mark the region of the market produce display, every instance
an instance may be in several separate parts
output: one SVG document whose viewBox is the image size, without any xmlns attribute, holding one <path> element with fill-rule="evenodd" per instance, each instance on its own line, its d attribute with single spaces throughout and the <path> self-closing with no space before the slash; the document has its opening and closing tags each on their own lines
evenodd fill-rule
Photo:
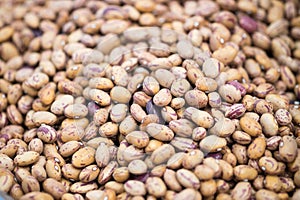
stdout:
<svg viewBox="0 0 300 200">
<path fill-rule="evenodd" d="M 24 200 L 153 200 L 158 199 L 173 200 L 300 200 L 300 22 L 300 2 L 296 0 L 201 0 L 197 1 L 149 0 L 1 0 L 0 5 L 0 193 L 3 197 Z"/>
</svg>

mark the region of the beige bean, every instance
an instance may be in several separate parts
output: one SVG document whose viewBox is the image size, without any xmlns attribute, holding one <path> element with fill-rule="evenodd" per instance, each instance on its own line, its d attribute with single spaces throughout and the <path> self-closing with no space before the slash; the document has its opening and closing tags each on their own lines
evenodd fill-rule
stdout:
<svg viewBox="0 0 300 200">
<path fill-rule="evenodd" d="M 194 53 L 193 46 L 191 42 L 187 40 L 182 40 L 178 42 L 176 47 L 177 49 L 177 51 L 180 56 L 181 57 L 185 59 L 188 59 L 193 57 Z"/>
<path fill-rule="evenodd" d="M 154 95 L 153 99 L 153 103 L 158 106 L 166 106 L 171 102 L 172 98 L 172 97 L 171 93 L 169 89 L 162 89 Z"/>
<path fill-rule="evenodd" d="M 104 167 L 108 164 L 110 160 L 110 156 L 108 146 L 104 143 L 100 143 L 98 147 L 97 148 L 95 155 L 95 159 L 98 166 L 100 167 Z"/>
<path fill-rule="evenodd" d="M 143 149 L 136 148 L 135 146 L 131 145 L 127 147 L 126 147 L 123 152 L 121 150 L 120 152 L 123 157 L 123 159 L 127 162 L 129 162 L 133 160 L 139 159 L 143 159 L 145 155 Z"/>
<path fill-rule="evenodd" d="M 174 74 L 169 71 L 165 69 L 159 69 L 154 72 L 154 75 L 156 79 L 159 83 L 162 86 L 166 88 L 170 88 L 172 84 L 175 79 L 175 78 Z M 164 78 L 167 77 L 168 77 L 168 79 Z"/>
<path fill-rule="evenodd" d="M 67 163 L 66 162 L 63 158 L 58 152 L 56 146 L 53 144 L 44 144 L 44 150 L 43 154 L 45 155 L 47 159 L 53 159 L 59 163 L 59 166 L 62 166 Z"/>
<path fill-rule="evenodd" d="M 42 140 L 39 139 L 39 138 L 36 138 L 32 139 L 28 145 L 28 150 L 30 151 L 34 151 L 40 154 L 43 152 L 43 144 Z"/>
<path fill-rule="evenodd" d="M 20 199 L 23 195 L 24 197 L 24 192 L 22 190 L 21 186 L 18 184 L 14 184 L 11 188 L 9 195 L 13 198 L 16 199 Z"/>
<path fill-rule="evenodd" d="M 46 161 L 45 170 L 46 168 L 47 175 L 49 178 L 53 178 L 57 180 L 61 180 L 62 175 L 61 168 L 58 162 L 56 162 L 56 159 L 50 159 Z"/>
<path fill-rule="evenodd" d="M 141 148 L 146 147 L 149 143 L 149 137 L 147 133 L 142 131 L 133 131 L 126 135 L 126 138 L 127 142 L 139 148 Z"/>
<path fill-rule="evenodd" d="M 173 108 L 169 106 L 166 106 L 162 108 L 161 113 L 162 119 L 167 122 L 171 122 L 173 120 L 177 120 L 178 117 L 176 112 Z M 159 121 L 159 120 L 160 119 L 156 120 Z"/>
<path fill-rule="evenodd" d="M 173 197 L 171 199 L 177 200 L 184 199 L 196 199 L 200 197 L 198 196 L 197 195 L 197 191 L 195 189 L 189 188 L 187 188 L 183 190 L 178 193 Z M 201 195 L 200 198 L 201 200 Z"/>
<path fill-rule="evenodd" d="M 94 165 L 90 165 L 88 166 L 81 170 L 81 171 L 79 175 L 79 179 L 81 182 L 85 182 L 87 183 L 92 181 L 96 179 L 98 176 L 100 172 L 100 170 L 98 166 Z"/>
<path fill-rule="evenodd" d="M 110 181 L 105 184 L 105 189 L 109 189 L 115 191 L 116 194 L 119 194 L 124 192 L 125 191 L 124 189 L 124 185 L 121 183 L 119 183 L 115 181 Z"/>
<path fill-rule="evenodd" d="M 169 159 L 169 158 L 175 154 L 175 148 L 168 144 L 165 144 L 159 147 L 155 150 L 153 152 L 151 155 L 151 160 L 154 164 L 158 165 L 159 164 L 166 163 Z"/>
<path fill-rule="evenodd" d="M 280 200 L 279 199 L 278 195 L 274 192 L 269 190 L 264 189 L 260 189 L 260 190 L 256 192 L 255 197 L 256 199 L 261 200 L 265 200 L 269 198 L 276 200 Z"/>
<path fill-rule="evenodd" d="M 194 174 L 198 177 L 200 181 L 204 180 L 208 180 L 213 178 L 215 173 L 213 169 L 206 165 L 200 164 L 202 165 L 197 165 L 194 170 Z"/>
<path fill-rule="evenodd" d="M 117 135 L 118 131 L 118 124 L 111 122 L 106 122 L 106 123 L 100 126 L 99 131 L 100 136 L 105 137 L 113 137 Z"/>
<path fill-rule="evenodd" d="M 67 164 L 63 165 L 61 169 L 62 173 L 62 175 L 65 177 L 63 178 L 71 179 L 75 181 L 78 181 L 79 179 L 80 169 L 76 168 L 71 164 Z"/>
<path fill-rule="evenodd" d="M 232 147 L 232 152 L 235 156 L 237 161 L 238 161 L 238 163 L 242 164 L 246 164 L 248 160 L 247 154 L 247 150 L 246 146 L 241 145 L 237 144 L 234 144 Z"/>
<path fill-rule="evenodd" d="M 279 130 L 278 124 L 275 118 L 272 114 L 268 113 L 264 113 L 260 118 L 260 123 L 262 127 L 263 133 L 269 136 L 275 136 L 278 132 L 278 128 Z"/>
<path fill-rule="evenodd" d="M 105 92 L 101 90 L 97 89 L 91 89 L 89 92 L 89 97 L 94 101 L 101 106 L 105 106 L 109 105 L 111 101 L 111 97 Z"/>
<path fill-rule="evenodd" d="M 64 194 L 66 193 L 66 190 L 62 183 L 61 183 L 54 179 L 50 178 L 46 179 L 43 183 L 43 189 L 47 192 L 53 195 L 55 199 L 60 199 L 63 195 Z"/>
<path fill-rule="evenodd" d="M 124 104 L 118 104 L 113 106 L 110 112 L 110 117 L 112 121 L 118 123 L 123 121 L 127 114 L 128 108 L 128 106 Z"/>
<path fill-rule="evenodd" d="M 241 199 L 247 199 L 251 197 L 251 190 L 252 188 L 250 183 L 246 182 L 239 182 L 234 188 L 231 193 L 231 195 L 232 199 L 236 200 Z"/>
<path fill-rule="evenodd" d="M 10 85 L 8 89 L 7 98 L 8 102 L 11 104 L 16 104 L 18 100 L 19 100 L 22 95 L 22 91 L 21 86 L 20 84 L 13 84 L 15 85 Z"/>
<path fill-rule="evenodd" d="M 220 86 L 218 91 L 220 95 L 226 102 L 231 103 L 237 103 L 241 98 L 241 91 L 239 90 L 235 87 L 234 86 L 229 84 L 225 84 Z"/>
<path fill-rule="evenodd" d="M 148 161 L 148 163 L 147 162 L 145 163 L 149 165 L 147 166 L 150 168 L 152 168 L 150 172 L 150 174 L 156 177 L 162 177 L 166 169 L 166 165 L 164 164 L 163 164 L 156 166 L 152 165 L 154 166 L 149 166 L 151 165 Z"/>
<path fill-rule="evenodd" d="M 36 164 L 32 166 L 31 173 L 33 177 L 34 177 L 40 182 L 44 181 L 47 177 L 47 173 L 44 167 L 42 166 L 44 165 L 39 165 L 38 162 Z"/>
<path fill-rule="evenodd" d="M 218 120 L 210 130 L 211 133 L 220 137 L 227 137 L 231 135 L 235 130 L 235 125 L 233 121 L 227 118 L 223 118 L 222 116 L 222 118 Z"/>
<path fill-rule="evenodd" d="M 6 27 L 2 27 L 0 31 L 1 35 L 0 42 L 3 42 L 7 40 L 13 35 L 14 31 L 14 30 L 13 28 L 9 26 L 4 26 Z"/>
<path fill-rule="evenodd" d="M 183 137 L 190 137 L 193 133 L 193 128 L 195 127 L 193 123 L 186 119 L 180 119 L 178 120 L 173 120 L 169 122 L 169 128 L 173 130 L 176 135 Z"/>
<path fill-rule="evenodd" d="M 127 104 L 130 100 L 131 98 L 131 94 L 128 89 L 125 88 L 120 86 L 115 86 L 110 92 L 110 94 L 111 100 L 115 102 Z"/>
<path fill-rule="evenodd" d="M 54 125 L 57 121 L 57 117 L 53 114 L 49 112 L 45 111 L 40 111 L 33 113 L 32 119 L 35 125 L 40 126 L 41 124 Z"/>
<path fill-rule="evenodd" d="M 22 124 L 24 120 L 23 121 L 23 117 L 21 113 L 17 108 L 15 105 L 9 105 L 6 110 L 7 115 L 7 119 L 13 124 Z"/>
<path fill-rule="evenodd" d="M 43 124 L 38 128 L 36 133 L 39 138 L 40 139 L 44 142 L 48 143 L 52 143 L 56 141 L 57 139 L 57 133 L 55 129 L 48 125 Z"/>
<path fill-rule="evenodd" d="M 143 91 L 148 95 L 152 96 L 159 92 L 160 86 L 159 88 L 159 84 L 156 79 L 150 76 L 146 76 L 144 79 L 143 84 Z"/>
<path fill-rule="evenodd" d="M 80 142 L 76 141 L 70 141 L 65 143 L 60 147 L 59 151 L 60 155 L 62 155 L 64 157 L 68 157 L 70 156 L 78 150 L 82 145 Z"/>
<path fill-rule="evenodd" d="M 111 19 L 103 23 L 103 25 L 101 27 L 101 32 L 106 35 L 106 34 L 111 33 L 119 34 L 126 30 L 128 28 L 129 24 L 130 23 L 124 20 L 116 19 Z"/>
<path fill-rule="evenodd" d="M 288 107 L 288 101 L 280 96 L 281 95 L 275 94 L 268 94 L 265 99 L 269 102 L 272 103 L 274 111 L 276 112 L 277 110 L 281 108 L 283 109 L 287 109 Z"/>
<path fill-rule="evenodd" d="M 82 104 L 78 103 L 74 103 L 76 104 L 69 105 L 65 108 L 64 113 L 65 116 L 69 118 L 76 118 L 76 119 L 85 117 L 86 115 L 87 117 L 88 111 L 88 110 L 86 106 Z"/>
<path fill-rule="evenodd" d="M 194 90 L 190 90 L 186 92 L 184 98 L 185 96 L 185 102 L 190 106 L 198 108 L 202 108 L 206 106 L 208 102 L 208 98 L 205 93 L 199 90 L 195 89 Z"/>
<path fill-rule="evenodd" d="M 200 141 L 199 145 L 202 150 L 206 152 L 214 152 L 218 151 L 224 147 L 225 147 L 227 143 L 225 139 L 217 136 L 215 135 L 211 135 L 206 137 Z"/>
<path fill-rule="evenodd" d="M 163 141 L 171 141 L 174 136 L 174 134 L 172 130 L 166 126 L 160 124 L 154 123 L 149 123 L 146 128 L 146 132 L 152 137 L 153 137 L 158 140 Z"/>
<path fill-rule="evenodd" d="M 181 97 L 184 96 L 185 93 L 189 90 L 190 90 L 190 86 L 191 87 L 189 82 L 185 79 L 181 79 L 183 78 L 174 80 L 171 86 L 171 89 L 170 89 L 173 96 L 177 97 Z"/>
<path fill-rule="evenodd" d="M 95 183 L 91 182 L 89 183 L 77 182 L 73 184 L 72 184 L 70 188 L 70 191 L 74 193 L 78 193 L 83 194 L 87 193 L 89 191 L 93 190 L 98 189 L 98 185 Z"/>
<path fill-rule="evenodd" d="M 1 191 L 4 192 L 8 193 L 11 188 L 12 187 L 14 182 L 13 175 L 11 172 L 6 169 L 2 168 L 1 167 L 0 173 L 1 177 L 0 175 L 0 181 Z"/>
<path fill-rule="evenodd" d="M 187 188 L 190 188 L 199 189 L 200 185 L 200 182 L 196 175 L 192 172 L 186 169 L 179 169 L 176 173 L 176 177 L 179 183 L 183 186 Z"/>
<path fill-rule="evenodd" d="M 210 114 L 204 111 L 199 110 L 195 110 L 192 114 L 191 117 L 192 121 L 198 125 L 198 126 L 206 128 L 211 128 L 213 126 L 214 122 L 214 120 Z"/>
<path fill-rule="evenodd" d="M 168 187 L 169 188 L 174 191 L 178 191 L 178 192 L 182 190 L 182 187 L 178 181 L 176 177 L 176 172 L 172 170 L 168 169 L 166 169 L 166 170 L 163 177 L 164 179 L 164 181 Z"/>
<path fill-rule="evenodd" d="M 235 131 L 232 135 L 233 140 L 240 144 L 244 145 L 246 144 L 250 144 L 251 142 L 251 136 L 248 134 L 242 131 Z"/>
<path fill-rule="evenodd" d="M 286 162 L 292 162 L 296 159 L 297 153 L 297 144 L 295 139 L 291 136 L 290 136 L 287 135 L 282 137 L 282 140 L 279 145 L 279 153 L 282 159 Z"/>
<path fill-rule="evenodd" d="M 51 104 L 54 100 L 55 98 L 56 84 L 52 82 L 49 83 L 42 87 L 40 91 L 38 93 L 39 98 L 40 98 L 42 103 L 46 105 L 47 105 Z"/>
<path fill-rule="evenodd" d="M 27 176 L 22 182 L 22 188 L 25 194 L 26 193 L 32 192 L 36 191 L 38 192 L 40 191 L 40 187 L 39 183 L 35 177 L 31 176 Z"/>
<path fill-rule="evenodd" d="M 30 87 L 34 88 L 35 89 L 39 89 L 47 83 L 49 82 L 49 78 L 46 74 L 38 72 L 34 73 L 26 80 L 26 81 Z"/>
<path fill-rule="evenodd" d="M 186 151 L 190 149 L 196 149 L 198 147 L 197 143 L 192 140 L 192 139 L 189 138 L 177 137 L 178 136 L 174 137 L 172 141 L 169 143 L 177 149 L 181 151 Z"/>
<path fill-rule="evenodd" d="M 118 167 L 120 168 L 116 168 L 112 175 L 115 180 L 119 182 L 124 182 L 128 179 L 130 174 L 127 167 Z"/>
<path fill-rule="evenodd" d="M 259 159 L 259 163 L 258 163 L 260 168 L 264 171 L 269 174 L 274 174 L 276 171 L 278 167 L 278 163 L 274 158 L 270 157 L 269 157 L 264 156 Z"/>
<path fill-rule="evenodd" d="M 214 58 L 210 58 L 206 60 L 205 60 L 202 66 L 203 73 L 208 77 L 212 78 L 216 78 L 219 75 L 220 71 L 223 67 L 223 66 L 222 62 L 221 62 Z"/>
<path fill-rule="evenodd" d="M 193 129 L 192 138 L 194 141 L 199 141 L 206 137 L 207 133 L 206 129 L 202 127 L 197 127 Z"/>
<path fill-rule="evenodd" d="M 14 169 L 14 163 L 12 159 L 5 154 L 1 153 L 0 154 L 1 163 L 0 164 L 1 168 L 7 169 L 11 171 Z"/>
<path fill-rule="evenodd" d="M 158 198 L 164 196 L 167 190 L 167 188 L 165 184 L 162 180 L 161 178 L 155 177 L 150 177 L 146 180 L 146 184 L 145 185 L 148 192 L 150 194 Z"/>
<path fill-rule="evenodd" d="M 144 174 L 147 172 L 147 166 L 145 162 L 141 160 L 134 160 L 130 162 L 128 166 L 128 169 L 131 174 L 139 175 Z"/>
<path fill-rule="evenodd" d="M 14 159 L 14 163 L 18 165 L 19 166 L 27 166 L 34 163 L 38 160 L 39 156 L 39 153 L 38 153 L 34 151 L 29 151 L 27 152 L 22 153 L 24 154 L 17 155 Z"/>
<path fill-rule="evenodd" d="M 62 142 L 74 141 L 78 141 L 82 139 L 84 135 L 84 130 L 83 128 L 78 126 L 75 124 L 76 125 L 72 125 L 64 127 L 58 134 L 58 136 Z"/>
<path fill-rule="evenodd" d="M 194 150 L 189 150 L 189 152 L 187 152 L 187 153 L 183 158 L 182 162 L 182 166 L 186 169 L 192 169 L 202 162 L 204 157 L 204 155 L 202 151 L 196 149 Z"/>
<path fill-rule="evenodd" d="M 44 192 L 31 192 L 29 193 L 28 193 L 21 197 L 20 200 L 30 200 L 28 199 L 36 200 L 43 199 L 47 200 L 51 200 L 55 199 L 49 194 Z"/>
<path fill-rule="evenodd" d="M 127 181 L 124 185 L 124 187 L 125 191 L 131 195 L 137 196 L 140 195 L 144 195 L 146 194 L 146 190 L 145 186 L 142 182 L 133 180 L 131 180 Z"/>
<path fill-rule="evenodd" d="M 7 144 L 9 145 L 5 145 L 0 151 L 1 154 L 4 154 L 12 158 L 13 157 L 14 157 L 18 149 L 18 145 L 12 144 Z"/>
<path fill-rule="evenodd" d="M 126 135 L 131 132 L 137 129 L 137 124 L 133 117 L 130 115 L 129 115 L 120 123 L 119 128 L 119 130 L 122 135 Z"/>
</svg>

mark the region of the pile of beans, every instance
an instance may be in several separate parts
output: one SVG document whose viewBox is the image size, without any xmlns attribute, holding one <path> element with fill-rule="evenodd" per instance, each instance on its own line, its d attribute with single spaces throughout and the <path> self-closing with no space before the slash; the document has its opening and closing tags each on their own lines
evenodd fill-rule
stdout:
<svg viewBox="0 0 300 200">
<path fill-rule="evenodd" d="M 153 200 L 157 199 L 174 200 L 253 200 L 300 200 L 300 20 L 300 3 L 296 0 L 201 0 L 197 1 L 153 0 L 56 0 L 5 0 L 0 2 L 0 190 L 15 199 L 28 200 L 49 200 L 53 199 L 72 200 L 126 200 Z"/>
</svg>

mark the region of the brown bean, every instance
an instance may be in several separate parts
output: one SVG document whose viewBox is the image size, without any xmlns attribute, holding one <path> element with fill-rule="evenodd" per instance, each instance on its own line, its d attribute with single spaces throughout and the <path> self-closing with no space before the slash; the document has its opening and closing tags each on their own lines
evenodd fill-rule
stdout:
<svg viewBox="0 0 300 200">
<path fill-rule="evenodd" d="M 247 155 L 248 155 L 250 159 L 258 159 L 262 156 L 264 155 L 266 148 L 266 144 L 267 146 L 265 138 L 260 137 L 255 139 L 254 139 L 250 145 L 249 146 L 247 150 Z"/>
<path fill-rule="evenodd" d="M 249 135 L 254 137 L 260 135 L 262 132 L 262 128 L 260 124 L 258 122 L 251 118 L 247 117 L 242 117 L 240 120 L 240 125 L 243 130 L 244 131 L 249 134 Z"/>
<path fill-rule="evenodd" d="M 96 150 L 90 147 L 85 147 L 81 149 L 80 149 L 76 152 L 73 154 L 72 159 L 72 164 L 76 167 L 80 168 L 85 167 L 89 165 L 95 161 L 95 156 Z"/>
<path fill-rule="evenodd" d="M 234 173 L 235 177 L 239 180 L 253 180 L 257 177 L 258 173 L 255 169 L 247 165 L 239 165 L 235 167 L 234 168 Z"/>
</svg>

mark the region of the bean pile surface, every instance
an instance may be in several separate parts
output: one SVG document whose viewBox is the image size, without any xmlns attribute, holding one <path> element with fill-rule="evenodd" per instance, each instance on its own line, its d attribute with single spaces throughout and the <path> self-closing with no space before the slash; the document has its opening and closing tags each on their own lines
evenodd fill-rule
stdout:
<svg viewBox="0 0 300 200">
<path fill-rule="evenodd" d="M 14 199 L 27 200 L 154 200 L 158 199 L 173 200 L 300 200 L 300 2 L 296 0 L 201 0 L 197 1 L 153 0 L 1 0 L 0 5 L 0 191 Z"/>
</svg>

